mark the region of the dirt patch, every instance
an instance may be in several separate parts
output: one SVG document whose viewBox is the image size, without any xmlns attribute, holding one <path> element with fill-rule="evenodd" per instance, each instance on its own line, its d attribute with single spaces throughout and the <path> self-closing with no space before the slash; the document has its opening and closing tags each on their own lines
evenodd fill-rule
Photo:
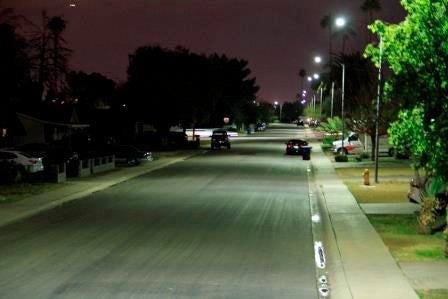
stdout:
<svg viewBox="0 0 448 299">
<path fill-rule="evenodd" d="M 359 203 L 395 203 L 408 202 L 407 194 L 409 189 L 409 183 L 405 182 L 383 182 L 373 185 L 365 186 L 360 183 L 346 182 L 346 184 L 350 191 L 354 196 Z"/>
</svg>

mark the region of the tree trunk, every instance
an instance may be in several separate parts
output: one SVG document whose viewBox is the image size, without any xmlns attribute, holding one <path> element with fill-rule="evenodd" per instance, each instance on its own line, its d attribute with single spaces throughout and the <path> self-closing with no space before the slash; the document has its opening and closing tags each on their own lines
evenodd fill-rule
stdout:
<svg viewBox="0 0 448 299">
<path fill-rule="evenodd" d="M 421 234 L 427 234 L 425 235 L 431 234 L 433 225 L 436 221 L 436 216 L 435 212 L 436 206 L 436 199 L 433 197 L 429 197 L 425 196 L 422 201 L 421 205 L 421 209 L 418 217 L 418 221 L 419 225 L 418 232 Z"/>
<path fill-rule="evenodd" d="M 371 140 L 371 145 L 372 143 L 371 150 L 371 161 L 375 161 L 375 157 L 376 141 L 375 134 L 371 134 L 370 136 Z"/>
<path fill-rule="evenodd" d="M 446 224 L 444 232 L 445 238 L 445 239 L 444 256 L 448 258 L 448 206 L 446 209 Z"/>
</svg>

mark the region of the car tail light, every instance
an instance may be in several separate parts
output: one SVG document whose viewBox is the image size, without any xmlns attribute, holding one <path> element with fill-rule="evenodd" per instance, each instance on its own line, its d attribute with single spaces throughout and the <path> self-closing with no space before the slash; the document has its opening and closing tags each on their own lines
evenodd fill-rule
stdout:
<svg viewBox="0 0 448 299">
<path fill-rule="evenodd" d="M 292 146 L 291 142 L 290 144 L 289 142 L 287 145 L 288 148 L 291 148 Z"/>
<path fill-rule="evenodd" d="M 33 159 L 31 159 L 27 161 L 29 162 L 29 163 L 34 165 L 35 164 L 39 161 L 34 159 Z"/>
</svg>

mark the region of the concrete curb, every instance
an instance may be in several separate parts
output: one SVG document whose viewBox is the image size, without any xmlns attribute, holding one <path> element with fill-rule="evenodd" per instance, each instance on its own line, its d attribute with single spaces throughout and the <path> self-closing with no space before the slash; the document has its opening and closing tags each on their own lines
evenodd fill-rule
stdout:
<svg viewBox="0 0 448 299">
<path fill-rule="evenodd" d="M 326 238 L 327 242 L 326 246 L 329 258 L 328 269 L 331 293 L 331 298 L 357 298 L 374 299 L 378 298 L 389 299 L 406 298 L 413 299 L 418 297 L 379 236 L 370 223 L 362 210 L 347 188 L 337 176 L 331 163 L 321 150 L 318 144 L 313 144 L 313 154 L 311 160 L 315 176 L 318 192 L 322 198 L 320 209 L 323 218 L 330 222 L 323 224 L 327 234 Z"/>
</svg>

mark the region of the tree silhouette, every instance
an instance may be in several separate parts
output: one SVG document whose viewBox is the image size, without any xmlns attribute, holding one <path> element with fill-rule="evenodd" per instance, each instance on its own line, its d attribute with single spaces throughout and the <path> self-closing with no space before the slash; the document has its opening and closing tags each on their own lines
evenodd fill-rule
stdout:
<svg viewBox="0 0 448 299">
<path fill-rule="evenodd" d="M 129 56 L 128 79 L 127 85 L 129 92 L 130 108 L 138 119 L 153 123 L 159 132 L 166 132 L 170 126 L 181 124 L 185 127 L 200 125 L 221 126 L 225 115 L 235 121 L 243 123 L 249 120 L 248 112 L 252 111 L 253 100 L 258 89 L 253 78 L 248 78 L 250 71 L 247 67 L 248 62 L 244 60 L 230 59 L 224 55 L 215 55 L 208 56 L 191 53 L 185 48 L 179 47 L 174 50 L 165 49 L 157 46 L 139 47 L 134 53 Z"/>
<path fill-rule="evenodd" d="M 300 69 L 299 72 L 299 77 L 301 78 L 300 81 L 300 89 L 299 93 L 298 98 L 302 98 L 302 95 L 301 94 L 303 90 L 303 87 L 304 79 L 306 75 L 306 70 L 304 69 Z"/>
<path fill-rule="evenodd" d="M 331 61 L 332 57 L 332 33 L 333 35 L 332 29 L 333 23 L 333 19 L 331 14 L 327 14 L 329 15 L 325 15 L 320 21 L 320 26 L 324 29 L 328 29 L 328 35 L 329 41 L 328 52 L 329 58 Z"/>
<path fill-rule="evenodd" d="M 365 14 L 366 24 L 366 43 L 371 43 L 372 41 L 372 35 L 371 31 L 367 29 L 368 24 L 372 24 L 373 20 L 374 13 L 379 11 L 382 9 L 381 5 L 380 0 L 364 0 L 363 4 L 361 5 L 361 9 Z"/>
<path fill-rule="evenodd" d="M 34 78 L 38 86 L 38 95 L 42 101 L 47 100 L 56 100 L 50 96 L 57 97 L 65 86 L 65 77 L 68 71 L 68 59 L 72 51 L 66 47 L 66 42 L 63 37 L 63 33 L 66 28 L 66 22 L 61 16 L 48 17 L 45 11 L 42 11 L 42 26 L 33 25 L 34 29 L 30 41 L 32 55 L 31 56 L 33 62 Z"/>
</svg>

